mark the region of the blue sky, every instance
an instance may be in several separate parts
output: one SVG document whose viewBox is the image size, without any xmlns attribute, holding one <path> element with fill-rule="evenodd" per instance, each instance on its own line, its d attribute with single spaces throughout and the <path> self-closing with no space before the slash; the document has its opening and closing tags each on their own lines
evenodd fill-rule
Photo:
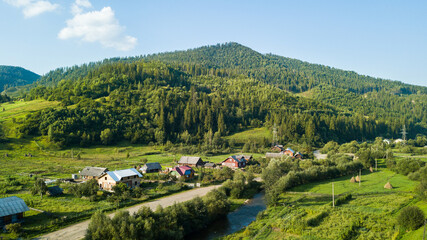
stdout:
<svg viewBox="0 0 427 240">
<path fill-rule="evenodd" d="M 167 51 L 181 50 L 231 41 L 240 43 L 262 53 L 270 53 L 357 72 L 361 74 L 395 80 L 413 84 L 427 86 L 427 1 L 405 1 L 387 0 L 365 1 L 320 0 L 268 1 L 232 0 L 224 1 L 197 0 L 192 1 L 98 0 L 0 0 L 0 65 L 8 65 L 21 66 L 37 73 L 43 74 L 58 67 L 71 66 L 112 57 L 141 55 Z"/>
</svg>

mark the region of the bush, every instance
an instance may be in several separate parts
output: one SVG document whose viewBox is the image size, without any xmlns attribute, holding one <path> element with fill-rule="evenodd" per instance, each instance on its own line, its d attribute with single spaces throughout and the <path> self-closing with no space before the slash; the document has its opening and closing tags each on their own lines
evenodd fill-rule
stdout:
<svg viewBox="0 0 427 240">
<path fill-rule="evenodd" d="M 16 235 L 20 233 L 21 229 L 21 224 L 19 223 L 14 223 L 6 225 L 6 227 L 5 227 L 7 231 L 13 234 L 17 234 Z"/>
<path fill-rule="evenodd" d="M 411 230 L 415 230 L 422 226 L 424 224 L 425 218 L 424 213 L 419 207 L 415 206 L 410 206 L 402 209 L 397 219 L 399 225 L 406 229 Z"/>
</svg>

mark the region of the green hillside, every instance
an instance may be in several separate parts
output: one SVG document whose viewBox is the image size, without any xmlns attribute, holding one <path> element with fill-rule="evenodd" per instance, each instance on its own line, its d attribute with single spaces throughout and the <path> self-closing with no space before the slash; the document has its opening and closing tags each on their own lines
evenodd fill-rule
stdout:
<svg viewBox="0 0 427 240">
<path fill-rule="evenodd" d="M 36 81 L 40 78 L 40 75 L 25 69 L 21 67 L 10 66 L 6 66 L 0 65 L 0 87 L 1 91 L 2 91 L 8 88 L 13 87 L 29 84 L 30 84 Z"/>
<path fill-rule="evenodd" d="M 398 139 L 401 127 L 405 124 L 412 139 L 418 134 L 427 134 L 427 118 L 424 113 L 427 106 L 426 88 L 359 75 L 355 73 L 272 55 L 263 55 L 236 43 L 229 43 L 220 45 L 203 47 L 192 50 L 129 58 L 118 58 L 52 71 L 41 78 L 26 96 L 27 100 L 42 98 L 51 101 L 59 101 L 65 107 L 37 112 L 29 115 L 19 128 L 19 132 L 29 136 L 50 135 L 50 139 L 65 146 L 83 144 L 111 144 L 117 141 L 128 140 L 134 143 L 167 143 L 203 144 L 207 149 L 227 148 L 228 140 L 223 137 L 251 128 L 270 128 L 276 123 L 280 142 L 296 142 L 317 145 L 332 140 L 343 142 L 354 140 L 374 139 L 378 136 Z M 310 98 L 297 96 L 305 94 L 293 94 L 310 89 Z M 270 141 L 255 141 L 259 144 L 266 144 Z"/>
</svg>

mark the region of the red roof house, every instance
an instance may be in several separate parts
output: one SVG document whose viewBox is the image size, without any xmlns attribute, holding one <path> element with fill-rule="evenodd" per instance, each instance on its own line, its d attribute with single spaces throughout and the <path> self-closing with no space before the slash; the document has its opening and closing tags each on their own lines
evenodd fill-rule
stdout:
<svg viewBox="0 0 427 240">
<path fill-rule="evenodd" d="M 179 178 L 190 179 L 194 177 L 194 171 L 191 167 L 187 166 L 180 166 L 172 169 L 170 173 L 175 176 Z"/>
<path fill-rule="evenodd" d="M 229 157 L 221 163 L 224 167 L 225 166 L 232 168 L 242 168 L 246 166 L 247 161 L 244 156 L 240 155 L 234 155 Z"/>
</svg>

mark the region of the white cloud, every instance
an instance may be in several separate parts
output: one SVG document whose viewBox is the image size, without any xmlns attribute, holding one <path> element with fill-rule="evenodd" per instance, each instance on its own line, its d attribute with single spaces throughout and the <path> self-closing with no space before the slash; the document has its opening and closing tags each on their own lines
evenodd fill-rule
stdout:
<svg viewBox="0 0 427 240">
<path fill-rule="evenodd" d="M 54 4 L 48 1 L 40 0 L 2 0 L 8 4 L 19 8 L 22 8 L 22 11 L 26 19 L 27 18 L 33 17 L 43 13 L 53 11 L 59 7 L 59 4 Z"/>
<path fill-rule="evenodd" d="M 78 38 L 86 42 L 100 42 L 103 46 L 118 49 L 116 50 L 127 51 L 133 49 L 137 43 L 137 39 L 131 36 L 124 36 L 123 34 L 125 27 L 121 26 L 116 18 L 113 10 L 109 7 L 105 7 L 99 11 L 92 11 L 83 13 L 83 9 L 93 7 L 88 0 L 76 0 L 72 7 L 72 12 L 74 16 L 72 19 L 67 20 L 67 26 L 58 33 L 58 38 L 64 40 L 74 38 Z"/>
<path fill-rule="evenodd" d="M 75 3 L 73 3 L 71 11 L 73 15 L 81 14 L 83 12 L 83 8 L 91 8 L 92 6 L 92 4 L 88 1 L 90 0 L 76 0 Z"/>
</svg>

